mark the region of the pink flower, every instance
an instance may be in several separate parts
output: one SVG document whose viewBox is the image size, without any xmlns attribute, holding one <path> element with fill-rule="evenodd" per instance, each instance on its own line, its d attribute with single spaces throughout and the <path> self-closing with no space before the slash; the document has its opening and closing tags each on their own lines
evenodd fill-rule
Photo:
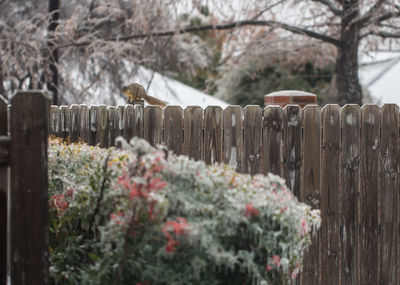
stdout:
<svg viewBox="0 0 400 285">
<path fill-rule="evenodd" d="M 280 266 L 280 257 L 276 255 L 275 254 L 272 258 L 274 263 L 276 266 Z"/>
<path fill-rule="evenodd" d="M 70 198 L 72 198 L 76 191 L 74 187 L 70 186 L 66 191 L 66 196 Z"/>
<path fill-rule="evenodd" d="M 257 209 L 255 209 L 252 205 L 252 203 L 250 203 L 246 205 L 246 209 L 245 216 L 248 217 L 252 218 L 256 216 L 258 216 L 259 213 Z"/>
<path fill-rule="evenodd" d="M 158 178 L 153 178 L 148 184 L 148 186 L 147 186 L 149 190 L 159 190 L 163 188 L 167 185 L 167 182 L 163 181 L 161 181 L 161 178 L 157 177 Z"/>
<path fill-rule="evenodd" d="M 269 264 L 267 265 L 266 266 L 266 270 L 268 271 L 272 270 L 272 268 Z"/>
<path fill-rule="evenodd" d="M 308 226 L 306 220 L 303 218 L 301 222 L 301 229 L 299 233 L 300 235 L 304 235 L 306 234 L 308 230 Z"/>
</svg>

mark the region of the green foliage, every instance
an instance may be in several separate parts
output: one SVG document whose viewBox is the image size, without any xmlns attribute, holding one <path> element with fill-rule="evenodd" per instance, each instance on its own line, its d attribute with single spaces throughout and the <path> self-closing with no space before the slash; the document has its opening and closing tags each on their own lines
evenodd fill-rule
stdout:
<svg viewBox="0 0 400 285">
<path fill-rule="evenodd" d="M 329 65 L 323 68 L 316 68 L 310 61 L 303 66 L 298 67 L 283 64 L 279 61 L 267 65 L 265 68 L 259 68 L 255 65 L 249 65 L 240 70 L 237 81 L 233 81 L 227 84 L 223 92 L 227 93 L 227 97 L 230 103 L 243 106 L 254 104 L 264 106 L 264 95 L 279 90 L 300 90 L 310 92 L 319 95 L 323 90 L 328 88 L 331 82 L 333 73 L 333 66 Z"/>
<path fill-rule="evenodd" d="M 225 165 L 207 166 L 202 162 L 193 161 L 184 156 L 176 156 L 161 149 L 155 149 L 143 140 L 135 138 L 129 144 L 122 140 L 123 151 L 112 148 L 107 150 L 78 144 L 67 145 L 52 139 L 49 144 L 50 225 L 50 244 L 51 280 L 53 284 L 252 284 L 284 284 L 299 272 L 304 251 L 311 241 L 310 232 L 317 229 L 320 223 L 319 212 L 298 201 L 285 186 L 283 180 L 277 176 L 251 176 L 237 173 Z"/>
</svg>

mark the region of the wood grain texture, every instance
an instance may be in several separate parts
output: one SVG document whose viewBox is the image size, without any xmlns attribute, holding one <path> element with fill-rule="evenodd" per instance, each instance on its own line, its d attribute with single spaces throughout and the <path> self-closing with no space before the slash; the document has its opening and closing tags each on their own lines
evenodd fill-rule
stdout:
<svg viewBox="0 0 400 285">
<path fill-rule="evenodd" d="M 244 108 L 244 148 L 243 171 L 252 175 L 257 174 L 261 172 L 261 157 L 262 135 L 262 110 L 260 106 L 256 105 L 249 105 Z"/>
<path fill-rule="evenodd" d="M 184 109 L 184 138 L 183 153 L 193 159 L 198 160 L 204 160 L 203 135 L 203 109 L 198 106 L 190 106 Z"/>
<path fill-rule="evenodd" d="M 69 137 L 71 142 L 77 142 L 79 137 L 79 120 L 78 122 L 80 110 L 80 106 L 76 104 L 74 104 L 70 106 L 70 112 L 69 131 Z"/>
<path fill-rule="evenodd" d="M 11 120 L 11 153 L 12 157 L 11 170 L 10 210 L 11 226 L 10 238 L 11 242 L 11 279 L 13 284 L 49 284 L 49 266 L 48 255 L 49 241 L 48 192 L 47 146 L 48 142 L 48 101 L 41 93 L 33 92 L 18 92 L 12 99 Z"/>
<path fill-rule="evenodd" d="M 134 108 L 134 124 L 133 135 L 140 138 L 144 138 L 144 132 L 145 128 L 144 123 L 144 109 L 142 105 L 135 105 Z M 161 120 L 160 124 L 164 123 Z"/>
<path fill-rule="evenodd" d="M 239 106 L 229 106 L 223 110 L 223 159 L 224 163 L 229 165 L 238 172 L 243 172 L 243 168 L 244 164 L 243 159 L 244 155 L 243 124 L 243 109 Z"/>
<path fill-rule="evenodd" d="M 79 123 L 79 136 L 80 140 L 89 144 L 90 138 L 90 112 L 88 106 L 84 104 L 80 104 L 80 112 L 78 117 Z"/>
<path fill-rule="evenodd" d="M 322 221 L 321 228 L 321 284 L 339 284 L 340 276 L 340 235 L 339 186 L 340 182 L 339 177 L 339 166 L 341 139 L 340 112 L 341 108 L 337 105 L 327 105 L 323 108 L 322 115 L 322 130 L 321 163 L 321 217 Z"/>
<path fill-rule="evenodd" d="M 89 109 L 89 129 L 88 144 L 91 145 L 96 145 L 97 141 L 98 121 L 98 106 L 94 105 L 91 105 Z"/>
<path fill-rule="evenodd" d="M 8 163 L 2 163 L 0 160 L 0 285 L 6 285 L 7 265 L 7 227 L 8 221 L 7 208 L 8 186 Z M 0 136 L 7 136 L 8 132 L 8 112 L 7 108 L 9 103 L 0 95 Z M 9 157 L 9 147 L 7 147 L 7 157 Z"/>
<path fill-rule="evenodd" d="M 164 110 L 164 142 L 168 149 L 172 151 L 176 154 L 182 154 L 183 146 L 183 109 L 179 106 L 167 106 Z"/>
<path fill-rule="evenodd" d="M 148 141 L 152 146 L 163 143 L 163 109 L 159 106 L 150 105 L 144 108 L 144 139 Z"/>
<path fill-rule="evenodd" d="M 309 105 L 304 108 L 302 112 L 303 135 L 302 138 L 302 153 L 301 184 L 302 184 L 300 197 L 300 201 L 304 202 L 311 206 L 314 209 L 320 209 L 321 194 L 320 191 L 320 170 L 321 158 L 320 154 L 321 138 L 321 108 L 318 106 L 313 106 Z M 306 250 L 304 258 L 303 271 L 301 274 L 301 284 L 321 284 L 320 267 L 320 245 L 321 231 L 313 235 L 311 246 Z"/>
<path fill-rule="evenodd" d="M 359 179 L 360 145 L 360 115 L 361 111 L 359 105 L 344 105 L 341 111 L 341 125 L 342 131 L 340 173 L 340 189 L 339 193 L 340 199 L 341 227 L 341 233 L 340 237 L 341 241 L 341 264 L 342 280 L 343 284 L 358 284 L 359 267 L 358 260 L 359 220 L 358 211 L 359 203 L 358 199 Z"/>
<path fill-rule="evenodd" d="M 107 106 L 103 105 L 99 105 L 98 108 L 98 112 L 97 121 L 98 119 L 97 128 L 96 145 L 98 145 L 101 147 L 106 148 L 108 144 L 108 121 Z"/>
<path fill-rule="evenodd" d="M 360 152 L 360 181 L 359 186 L 360 198 L 359 202 L 360 220 L 360 226 L 361 230 L 360 235 L 360 284 L 379 284 L 379 191 L 380 185 L 378 173 L 379 173 L 379 164 L 380 156 L 379 152 L 380 144 L 380 108 L 376 105 L 364 105 L 361 110 L 361 129 Z"/>
<path fill-rule="evenodd" d="M 282 108 L 277 106 L 267 106 L 264 110 L 263 122 L 262 159 L 262 173 L 266 175 L 267 173 L 271 173 L 282 176 L 283 167 L 282 162 L 283 157 L 282 150 L 283 144 L 282 140 L 283 132 L 284 114 Z"/>
<path fill-rule="evenodd" d="M 116 136 L 124 136 L 124 115 L 125 107 L 122 105 L 117 105 L 116 109 L 117 111 L 117 127 Z"/>
<path fill-rule="evenodd" d="M 127 105 L 125 108 L 123 116 L 124 126 L 124 137 L 129 143 L 130 139 L 134 136 L 135 114 L 135 111 L 133 107 L 133 105 Z"/>
<path fill-rule="evenodd" d="M 115 140 L 117 136 L 118 130 L 118 116 L 116 107 L 112 106 L 109 106 L 107 111 L 108 119 L 108 123 L 107 130 L 108 128 L 107 137 L 107 145 L 108 147 L 115 146 Z"/>
<path fill-rule="evenodd" d="M 60 114 L 60 134 L 59 134 L 61 138 L 65 139 L 69 138 L 70 117 L 70 111 L 68 106 L 63 106 L 65 105 L 59 107 L 61 108 L 59 110 Z"/>
<path fill-rule="evenodd" d="M 53 104 L 50 108 L 49 121 L 49 134 L 52 135 L 59 137 L 60 137 L 60 116 L 59 107 L 54 105 Z"/>
<path fill-rule="evenodd" d="M 399 240 L 400 233 L 398 229 L 399 222 L 398 218 L 400 185 L 399 187 L 399 166 L 400 162 L 399 147 L 399 109 L 397 105 L 393 104 L 385 104 L 382 106 L 381 119 L 381 145 L 380 149 L 381 157 L 380 173 L 381 181 L 381 192 L 380 201 L 381 215 L 380 220 L 381 228 L 381 232 L 380 236 L 381 242 L 380 284 L 399 284 L 400 280 L 397 280 L 397 269 L 400 263 L 398 254 Z"/>
<path fill-rule="evenodd" d="M 206 164 L 213 164 L 217 162 L 222 162 L 222 146 L 223 116 L 223 112 L 221 107 L 217 106 L 208 106 L 204 111 L 204 159 Z"/>
<path fill-rule="evenodd" d="M 283 132 L 284 136 L 283 157 L 283 177 L 286 181 L 286 185 L 291 189 L 295 196 L 299 197 L 301 192 L 301 167 L 302 133 L 301 108 L 297 105 L 287 105 L 284 109 L 284 117 Z"/>
</svg>

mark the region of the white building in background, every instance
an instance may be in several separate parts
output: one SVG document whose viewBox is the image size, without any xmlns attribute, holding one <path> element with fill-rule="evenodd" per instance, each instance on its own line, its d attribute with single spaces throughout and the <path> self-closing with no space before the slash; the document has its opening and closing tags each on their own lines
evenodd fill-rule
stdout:
<svg viewBox="0 0 400 285">
<path fill-rule="evenodd" d="M 363 88 L 369 91 L 370 94 L 374 103 L 382 104 L 387 103 L 396 103 L 400 108 L 400 53 L 395 53 L 378 53 L 371 57 L 364 59 L 363 64 L 359 70 L 359 76 Z"/>
</svg>

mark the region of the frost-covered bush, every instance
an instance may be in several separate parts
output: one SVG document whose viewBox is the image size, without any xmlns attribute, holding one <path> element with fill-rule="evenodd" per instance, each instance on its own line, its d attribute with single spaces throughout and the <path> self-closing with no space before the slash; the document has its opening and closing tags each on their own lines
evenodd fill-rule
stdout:
<svg viewBox="0 0 400 285">
<path fill-rule="evenodd" d="M 310 243 L 310 232 L 320 226 L 319 213 L 296 199 L 286 187 L 282 179 L 273 175 L 252 177 L 237 173 L 225 165 L 207 166 L 202 162 L 196 162 L 184 156 L 176 156 L 161 148 L 155 149 L 143 140 L 134 138 L 129 144 L 122 140 L 123 150 L 98 148 L 80 144 L 64 144 L 57 140 L 50 140 L 49 147 L 50 219 L 50 256 L 52 282 L 58 284 L 256 284 L 284 283 L 297 275 L 300 269 L 304 250 Z"/>
</svg>

